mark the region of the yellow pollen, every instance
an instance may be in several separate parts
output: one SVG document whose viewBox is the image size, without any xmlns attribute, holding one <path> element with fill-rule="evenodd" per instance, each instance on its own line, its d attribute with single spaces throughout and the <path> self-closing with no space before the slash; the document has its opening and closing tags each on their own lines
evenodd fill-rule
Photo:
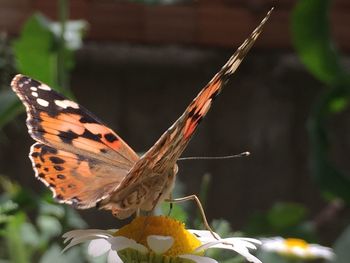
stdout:
<svg viewBox="0 0 350 263">
<path fill-rule="evenodd" d="M 307 249 L 308 247 L 308 243 L 305 241 L 301 239 L 293 238 L 288 238 L 284 241 L 287 248 L 291 249 L 296 247 L 304 249 Z"/>
<path fill-rule="evenodd" d="M 166 256 L 177 256 L 182 254 L 186 254 L 193 253 L 194 249 L 201 245 L 201 243 L 195 236 L 185 229 L 185 225 L 178 221 L 167 217 L 161 216 L 142 216 L 135 218 L 132 222 L 118 230 L 114 235 L 117 236 L 123 236 L 127 238 L 132 239 L 141 244 L 149 248 L 147 242 L 147 236 L 152 235 L 170 236 L 174 238 L 174 244 L 168 251 L 163 254 Z"/>
</svg>

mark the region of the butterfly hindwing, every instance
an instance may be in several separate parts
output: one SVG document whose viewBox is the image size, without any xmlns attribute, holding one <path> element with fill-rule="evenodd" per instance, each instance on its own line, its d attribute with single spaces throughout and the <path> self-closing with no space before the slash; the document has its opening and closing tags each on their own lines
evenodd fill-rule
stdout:
<svg viewBox="0 0 350 263">
<path fill-rule="evenodd" d="M 61 150 L 39 143 L 35 143 L 31 148 L 30 156 L 37 178 L 43 182 L 53 192 L 54 198 L 60 202 L 71 204 L 78 208 L 88 208 L 94 206 L 97 202 L 110 194 L 116 186 L 121 182 L 124 177 L 123 171 L 118 171 L 118 168 L 104 163 L 99 160 Z"/>
</svg>

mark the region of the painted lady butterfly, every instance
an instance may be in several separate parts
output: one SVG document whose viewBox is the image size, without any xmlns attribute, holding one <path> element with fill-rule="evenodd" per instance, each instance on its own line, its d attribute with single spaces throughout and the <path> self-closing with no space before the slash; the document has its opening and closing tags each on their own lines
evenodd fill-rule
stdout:
<svg viewBox="0 0 350 263">
<path fill-rule="evenodd" d="M 222 89 L 223 85 L 235 71 L 261 32 L 263 26 L 270 15 L 271 10 L 258 26 L 221 69 L 190 104 L 180 117 L 159 139 L 145 154 L 140 157 L 114 132 L 106 126 L 83 107 L 59 94 L 43 83 L 22 75 L 15 76 L 11 84 L 13 89 L 25 105 L 28 117 L 27 124 L 31 137 L 37 141 L 31 148 L 30 156 L 37 178 L 50 188 L 55 198 L 60 202 L 70 204 L 80 209 L 84 209 L 96 206 L 101 209 L 112 210 L 113 215 L 119 218 L 127 218 L 139 209 L 146 211 L 150 211 L 160 202 L 169 196 L 174 184 L 178 168 L 176 162 L 188 143 L 196 128 L 208 111 L 214 99 Z"/>
</svg>

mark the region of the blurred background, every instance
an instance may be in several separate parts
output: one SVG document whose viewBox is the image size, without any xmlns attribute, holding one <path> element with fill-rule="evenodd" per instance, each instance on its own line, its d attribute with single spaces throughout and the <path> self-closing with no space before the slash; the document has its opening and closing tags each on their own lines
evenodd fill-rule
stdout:
<svg viewBox="0 0 350 263">
<path fill-rule="evenodd" d="M 193 194 L 199 195 L 203 201 L 208 218 L 216 228 L 225 233 L 236 231 L 252 236 L 273 236 L 296 237 L 335 248 L 339 255 L 335 262 L 349 262 L 350 232 L 349 223 L 350 181 L 349 168 L 350 128 L 348 103 L 350 87 L 349 69 L 350 65 L 350 3 L 346 0 L 283 0 L 279 1 L 261 0 L 140 0 L 136 1 L 98 0 L 0 0 L 0 185 L 1 189 L 0 218 L 1 235 L 0 262 L 49 262 L 59 254 L 61 243 L 59 237 L 65 231 L 76 228 L 115 228 L 125 223 L 116 220 L 110 213 L 96 210 L 77 211 L 63 205 L 57 205 L 51 198 L 51 194 L 35 177 L 27 154 L 33 141 L 26 131 L 24 108 L 8 85 L 15 73 L 22 73 L 43 81 L 86 107 L 111 127 L 137 152 L 141 154 L 151 147 L 163 132 L 179 117 L 190 102 L 259 23 L 271 6 L 275 8 L 261 35 L 247 57 L 216 101 L 182 156 L 222 156 L 250 150 L 250 157 L 227 160 L 201 160 L 180 162 L 175 197 Z M 175 205 L 173 214 L 195 227 L 201 224 L 193 204 Z M 82 250 L 72 249 L 62 262 L 88 262 Z M 224 258 L 221 262 L 239 262 L 229 258 Z M 282 257 L 267 262 L 285 262 Z M 166 204 L 163 208 L 166 214 L 168 208 Z"/>
</svg>

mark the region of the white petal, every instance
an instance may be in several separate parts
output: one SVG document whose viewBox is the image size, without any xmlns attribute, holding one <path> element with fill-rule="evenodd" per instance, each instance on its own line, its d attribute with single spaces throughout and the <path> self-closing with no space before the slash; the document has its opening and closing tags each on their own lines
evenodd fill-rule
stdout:
<svg viewBox="0 0 350 263">
<path fill-rule="evenodd" d="M 189 229 L 188 231 L 196 236 L 200 241 L 204 240 L 209 241 L 214 241 L 218 239 L 214 238 L 211 232 L 206 230 L 201 230 Z M 218 234 L 214 232 L 215 236 L 219 239 L 221 239 L 221 238 Z"/>
<path fill-rule="evenodd" d="M 330 260 L 334 258 L 335 256 L 335 254 L 331 248 L 326 247 L 315 244 L 310 244 L 308 249 L 310 253 L 310 254 L 321 257 L 325 259 L 329 259 Z"/>
<path fill-rule="evenodd" d="M 262 244 L 261 248 L 266 251 L 274 251 L 278 252 L 285 251 L 286 249 L 285 243 L 283 238 L 279 237 L 275 237 L 271 238 L 261 238 Z"/>
<path fill-rule="evenodd" d="M 243 247 L 256 250 L 257 248 L 255 244 L 261 244 L 261 241 L 251 238 L 245 238 L 235 237 L 233 238 L 227 238 L 216 240 L 215 239 L 209 242 L 203 242 L 204 244 L 197 248 L 196 251 L 206 250 L 210 247 L 228 249 L 234 250 L 233 247 Z"/>
<path fill-rule="evenodd" d="M 258 240 L 250 238 L 226 238 L 219 240 L 223 243 L 212 246 L 213 247 L 217 248 L 230 249 L 230 247 L 235 246 L 244 247 L 255 250 L 258 247 L 253 243 L 260 244 L 262 243 Z"/>
<path fill-rule="evenodd" d="M 248 241 L 254 241 L 255 243 L 259 243 L 258 241 L 254 239 L 244 238 L 225 238 L 227 239 L 223 239 L 205 243 L 199 247 L 195 249 L 195 252 L 202 251 L 212 247 L 213 248 L 219 248 L 232 250 L 240 254 L 248 260 L 248 261 L 256 263 L 261 263 L 261 261 L 250 253 L 248 248 L 255 249 L 256 249 L 256 246 L 252 243 Z"/>
<path fill-rule="evenodd" d="M 113 232 L 111 231 L 95 229 L 87 229 L 85 230 L 73 230 L 66 233 L 61 236 L 66 239 L 65 240 L 64 242 L 68 242 L 70 239 L 88 236 L 105 237 L 109 237 L 113 236 Z"/>
<path fill-rule="evenodd" d="M 195 252 L 197 252 L 205 250 L 211 247 L 215 247 L 214 246 L 219 244 L 222 242 L 219 240 L 215 241 L 209 242 L 203 244 L 195 249 Z"/>
<path fill-rule="evenodd" d="M 123 263 L 123 262 L 120 258 L 116 251 L 110 250 L 107 258 L 107 262 L 110 263 Z"/>
<path fill-rule="evenodd" d="M 290 249 L 292 253 L 293 254 L 303 258 L 308 256 L 309 254 L 307 250 L 304 249 L 306 248 L 298 247 L 291 247 Z"/>
<path fill-rule="evenodd" d="M 147 237 L 147 242 L 149 247 L 157 254 L 162 254 L 166 252 L 166 251 L 170 249 L 174 242 L 174 241 L 173 237 L 169 236 L 150 235 L 150 236 Z"/>
<path fill-rule="evenodd" d="M 104 254 L 111 249 L 111 244 L 105 239 L 95 239 L 90 242 L 88 248 L 88 254 L 94 257 L 96 257 L 100 256 Z"/>
<path fill-rule="evenodd" d="M 148 251 L 148 249 L 144 246 L 131 239 L 122 236 L 118 236 L 116 237 L 112 237 L 108 239 L 108 243 L 109 241 L 111 244 L 111 249 L 117 251 L 122 250 L 126 248 L 131 248 L 143 253 L 147 253 Z"/>
<path fill-rule="evenodd" d="M 63 249 L 61 253 L 63 253 L 70 248 L 76 245 L 84 242 L 87 241 L 92 240 L 97 238 L 95 237 L 83 237 L 81 238 L 73 238 L 67 246 Z"/>
<path fill-rule="evenodd" d="M 189 259 L 197 263 L 218 263 L 217 261 L 213 259 L 208 257 L 204 257 L 190 254 L 184 254 L 186 255 L 181 255 L 178 257 L 182 258 Z"/>
</svg>

